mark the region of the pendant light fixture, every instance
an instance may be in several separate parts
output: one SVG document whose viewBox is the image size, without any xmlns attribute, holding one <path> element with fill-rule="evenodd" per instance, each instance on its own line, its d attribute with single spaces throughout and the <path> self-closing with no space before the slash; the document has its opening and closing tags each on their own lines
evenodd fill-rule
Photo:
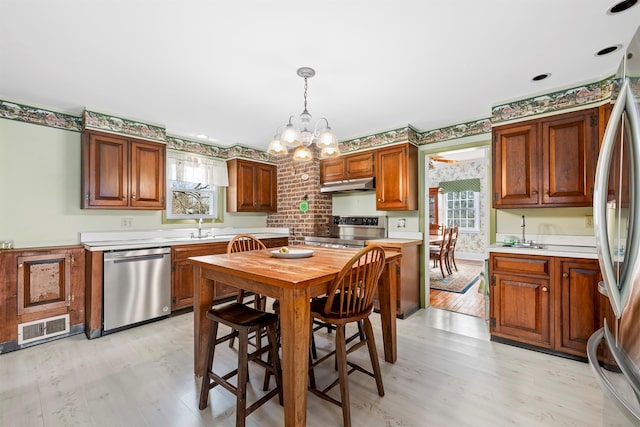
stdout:
<svg viewBox="0 0 640 427">
<path fill-rule="evenodd" d="M 287 154 L 289 149 L 294 150 L 293 157 L 294 161 L 307 161 L 313 158 L 311 147 L 313 143 L 320 151 L 320 157 L 323 158 L 335 157 L 340 155 L 337 138 L 332 131 L 327 119 L 323 117 L 312 125 L 312 117 L 307 108 L 307 93 L 308 85 L 307 80 L 315 75 L 315 70 L 309 67 L 302 67 L 297 70 L 297 74 L 304 79 L 304 111 L 298 116 L 290 116 L 288 123 L 278 129 L 274 138 L 268 147 L 267 152 L 276 155 L 280 155 Z"/>
</svg>

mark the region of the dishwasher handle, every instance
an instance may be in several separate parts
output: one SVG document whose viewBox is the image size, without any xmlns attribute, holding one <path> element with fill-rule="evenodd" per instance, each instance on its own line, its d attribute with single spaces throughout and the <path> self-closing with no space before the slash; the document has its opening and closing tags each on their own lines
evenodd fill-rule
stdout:
<svg viewBox="0 0 640 427">
<path fill-rule="evenodd" d="M 109 259 L 105 259 L 104 262 L 122 263 L 127 262 L 135 262 L 140 261 L 153 260 L 157 259 L 159 260 L 163 259 L 166 255 L 144 255 L 142 256 L 132 256 L 116 257 Z"/>
</svg>

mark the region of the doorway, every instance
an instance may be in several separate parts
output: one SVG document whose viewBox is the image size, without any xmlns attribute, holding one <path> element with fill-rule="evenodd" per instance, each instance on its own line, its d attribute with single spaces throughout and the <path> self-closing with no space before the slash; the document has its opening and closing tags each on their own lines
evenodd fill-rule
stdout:
<svg viewBox="0 0 640 427">
<path fill-rule="evenodd" d="M 485 318 L 487 307 L 486 288 L 488 284 L 484 279 L 484 265 L 489 239 L 490 175 L 490 163 L 489 148 L 485 146 L 438 152 L 428 155 L 425 162 L 426 191 L 425 198 L 428 213 L 425 217 L 425 230 L 429 230 L 430 238 L 430 254 L 425 282 L 428 287 L 429 306 L 478 317 Z M 457 238 L 449 242 L 449 232 L 454 226 L 457 230 Z M 441 240 L 437 237 L 445 226 L 447 231 Z"/>
</svg>

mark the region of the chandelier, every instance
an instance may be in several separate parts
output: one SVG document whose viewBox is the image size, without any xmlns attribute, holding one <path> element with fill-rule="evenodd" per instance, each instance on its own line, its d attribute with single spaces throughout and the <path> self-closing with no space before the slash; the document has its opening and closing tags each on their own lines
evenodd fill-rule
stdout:
<svg viewBox="0 0 640 427">
<path fill-rule="evenodd" d="M 298 117 L 291 115 L 287 124 L 279 127 L 273 139 L 268 147 L 267 152 L 271 154 L 278 155 L 287 154 L 289 149 L 294 150 L 293 159 L 297 161 L 306 161 L 312 159 L 312 153 L 310 147 L 313 143 L 320 151 L 320 157 L 323 158 L 335 157 L 340 155 L 337 138 L 331 130 L 327 119 L 323 117 L 318 120 L 313 126 L 311 122 L 312 117 L 307 108 L 307 91 L 308 87 L 307 80 L 315 75 L 315 70 L 309 67 L 302 67 L 297 70 L 297 74 L 304 79 L 304 110 Z"/>
</svg>

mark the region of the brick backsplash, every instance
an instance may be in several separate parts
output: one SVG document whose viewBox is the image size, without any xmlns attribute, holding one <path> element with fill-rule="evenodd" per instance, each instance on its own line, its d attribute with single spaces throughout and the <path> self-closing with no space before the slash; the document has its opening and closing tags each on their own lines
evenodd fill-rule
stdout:
<svg viewBox="0 0 640 427">
<path fill-rule="evenodd" d="M 315 235 L 324 235 L 328 234 L 332 210 L 332 198 L 330 194 L 320 193 L 320 166 L 317 152 L 314 152 L 314 157 L 311 161 L 303 162 L 294 162 L 291 154 L 277 158 L 278 204 L 278 212 L 267 216 L 267 227 L 286 227 L 290 229 L 289 244 L 300 244 L 304 242 L 304 236 Z M 301 212 L 299 207 L 306 195 L 309 206 L 308 212 Z M 309 177 L 303 180 L 304 175 Z"/>
</svg>

